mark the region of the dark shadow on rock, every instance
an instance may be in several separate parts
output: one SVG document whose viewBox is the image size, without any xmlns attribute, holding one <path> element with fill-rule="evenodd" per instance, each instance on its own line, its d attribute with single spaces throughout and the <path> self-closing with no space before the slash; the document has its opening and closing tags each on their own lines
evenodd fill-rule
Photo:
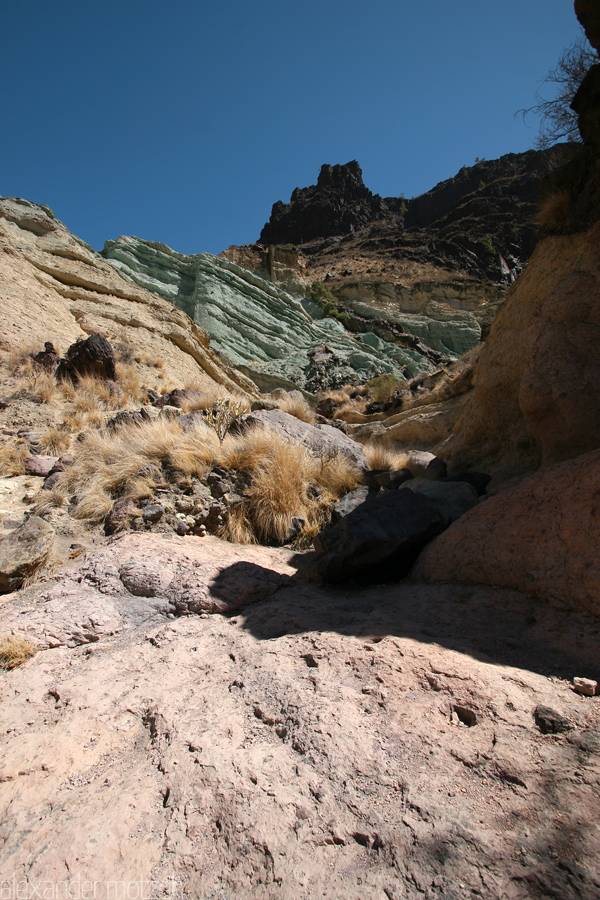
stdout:
<svg viewBox="0 0 600 900">
<path fill-rule="evenodd" d="M 412 638 L 423 643 L 437 644 L 488 663 L 512 666 L 569 680 L 578 675 L 599 679 L 600 671 L 597 649 L 600 632 L 600 620 L 589 614 L 556 609 L 537 599 L 509 589 L 457 584 L 424 584 L 407 581 L 362 585 L 355 580 L 340 586 L 324 586 L 316 570 L 316 553 L 299 553 L 292 559 L 298 570 L 294 576 L 282 575 L 254 563 L 239 562 L 223 570 L 211 585 L 211 593 L 231 606 L 233 614 L 244 608 L 244 627 L 260 640 L 271 640 L 290 634 L 319 631 L 329 631 L 376 640 L 388 636 Z"/>
</svg>

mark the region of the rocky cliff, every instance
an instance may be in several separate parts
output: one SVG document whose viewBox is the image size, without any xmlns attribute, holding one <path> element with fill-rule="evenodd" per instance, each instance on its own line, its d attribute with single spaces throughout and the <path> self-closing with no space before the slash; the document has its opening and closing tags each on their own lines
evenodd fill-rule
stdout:
<svg viewBox="0 0 600 900">
<path fill-rule="evenodd" d="M 407 263 L 417 263 L 456 272 L 461 271 L 495 283 L 510 284 L 527 263 L 540 236 L 536 220 L 538 209 L 538 188 L 540 181 L 574 153 L 574 145 L 559 145 L 545 150 L 506 155 L 496 160 L 480 160 L 472 167 L 464 166 L 454 177 L 442 182 L 426 193 L 412 199 L 373 196 L 363 183 L 361 170 L 356 161 L 343 165 L 323 166 L 316 185 L 294 191 L 288 204 L 277 201 L 259 239 L 260 244 L 296 244 L 309 258 L 312 270 L 337 247 L 337 256 L 351 258 L 369 252 L 373 259 L 390 255 Z M 331 238 L 350 236 L 345 242 L 333 242 Z"/>
</svg>

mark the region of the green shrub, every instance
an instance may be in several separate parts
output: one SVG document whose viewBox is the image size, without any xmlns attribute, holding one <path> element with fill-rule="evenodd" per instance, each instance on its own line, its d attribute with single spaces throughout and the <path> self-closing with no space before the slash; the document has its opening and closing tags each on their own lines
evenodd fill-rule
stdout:
<svg viewBox="0 0 600 900">
<path fill-rule="evenodd" d="M 398 379 L 395 375 L 389 374 L 385 374 L 374 378 L 369 381 L 365 385 L 368 389 L 370 397 L 376 402 L 385 403 L 389 402 L 393 393 L 397 390 L 404 386 L 404 382 Z"/>
</svg>

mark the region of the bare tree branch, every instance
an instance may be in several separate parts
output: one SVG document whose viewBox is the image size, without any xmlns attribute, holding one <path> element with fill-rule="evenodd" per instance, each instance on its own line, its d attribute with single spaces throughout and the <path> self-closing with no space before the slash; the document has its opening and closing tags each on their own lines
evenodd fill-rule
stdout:
<svg viewBox="0 0 600 900">
<path fill-rule="evenodd" d="M 529 115 L 539 116 L 540 120 L 538 134 L 534 142 L 537 149 L 543 149 L 563 140 L 581 142 L 577 114 L 572 110 L 570 104 L 583 79 L 591 67 L 600 61 L 598 54 L 583 35 L 563 51 L 556 65 L 551 69 L 540 83 L 535 95 L 535 104 L 527 109 L 518 110 L 517 115 L 521 114 L 525 122 Z M 554 89 L 554 96 L 547 98 L 544 94 L 544 88 Z"/>
</svg>

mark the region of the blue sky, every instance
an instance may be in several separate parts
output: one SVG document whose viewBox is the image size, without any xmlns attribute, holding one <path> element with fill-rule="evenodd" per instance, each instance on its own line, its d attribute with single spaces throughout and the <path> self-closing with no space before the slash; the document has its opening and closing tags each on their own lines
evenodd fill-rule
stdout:
<svg viewBox="0 0 600 900">
<path fill-rule="evenodd" d="M 275 200 L 288 201 L 293 188 L 315 183 L 321 165 L 359 160 L 367 187 L 383 196 L 416 196 L 475 160 L 529 149 L 536 130 L 513 117 L 516 110 L 532 105 L 536 85 L 579 31 L 571 0 L 254 0 L 170 0 L 102 0 L 21 0 L 3 5 L 0 62 L 0 194 L 48 204 L 67 226 L 97 249 L 122 233 L 162 241 L 182 252 L 219 252 L 228 246 L 256 240 Z"/>
</svg>

